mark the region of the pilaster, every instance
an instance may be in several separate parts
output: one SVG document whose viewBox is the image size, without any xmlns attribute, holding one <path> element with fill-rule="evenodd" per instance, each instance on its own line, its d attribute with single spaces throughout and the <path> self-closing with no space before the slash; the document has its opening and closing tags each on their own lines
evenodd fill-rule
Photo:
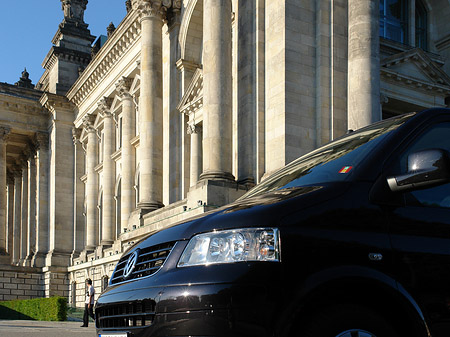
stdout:
<svg viewBox="0 0 450 337">
<path fill-rule="evenodd" d="M 52 118 L 50 132 L 50 176 L 49 213 L 50 217 L 49 222 L 49 251 L 46 258 L 46 266 L 66 266 L 69 264 L 70 256 L 73 250 L 73 206 L 74 188 L 73 184 L 74 150 L 72 138 L 72 130 L 74 118 L 74 106 L 68 101 L 66 97 L 45 93 L 41 98 L 40 102 L 50 113 Z"/>
<path fill-rule="evenodd" d="M 74 167 L 74 217 L 73 221 L 74 229 L 74 237 L 72 258 L 77 258 L 85 246 L 85 239 L 86 235 L 85 230 L 85 218 L 83 214 L 84 210 L 85 187 L 81 178 L 84 174 L 85 168 L 85 153 L 80 138 L 82 130 L 74 127 L 72 130 L 72 137 L 74 149 L 74 158 L 75 162 Z"/>
<path fill-rule="evenodd" d="M 50 171 L 49 146 L 49 136 L 45 133 L 37 133 L 34 138 L 34 141 L 36 148 L 36 197 L 37 202 L 36 207 L 36 242 L 35 251 L 31 261 L 31 266 L 36 267 L 43 267 L 45 264 L 45 257 L 49 250 L 49 175 Z"/>
</svg>

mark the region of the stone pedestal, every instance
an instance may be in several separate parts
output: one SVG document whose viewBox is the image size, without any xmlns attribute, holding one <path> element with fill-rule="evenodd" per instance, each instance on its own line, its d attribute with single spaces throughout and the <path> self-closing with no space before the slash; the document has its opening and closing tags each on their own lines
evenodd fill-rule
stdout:
<svg viewBox="0 0 450 337">
<path fill-rule="evenodd" d="M 187 195 L 187 208 L 194 208 L 202 205 L 206 205 L 210 207 L 219 207 L 232 202 L 247 192 L 245 186 L 232 182 L 224 180 L 200 180 L 194 187 L 193 185 Z"/>
</svg>

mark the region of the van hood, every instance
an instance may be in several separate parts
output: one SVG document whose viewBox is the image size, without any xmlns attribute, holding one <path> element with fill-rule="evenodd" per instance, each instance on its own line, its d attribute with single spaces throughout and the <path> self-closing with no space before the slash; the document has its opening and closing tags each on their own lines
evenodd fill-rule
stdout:
<svg viewBox="0 0 450 337">
<path fill-rule="evenodd" d="M 152 234 L 143 239 L 130 249 L 128 252 L 137 248 L 147 247 L 166 242 L 188 240 L 196 234 L 217 230 L 254 227 L 276 227 L 281 225 L 284 217 L 290 214 L 337 197 L 342 194 L 348 189 L 349 183 L 345 182 L 337 182 L 314 186 L 303 186 L 277 190 L 273 191 L 257 196 L 245 199 L 239 199 L 232 203 L 218 208 L 190 221 L 179 224 L 173 226 Z"/>
</svg>

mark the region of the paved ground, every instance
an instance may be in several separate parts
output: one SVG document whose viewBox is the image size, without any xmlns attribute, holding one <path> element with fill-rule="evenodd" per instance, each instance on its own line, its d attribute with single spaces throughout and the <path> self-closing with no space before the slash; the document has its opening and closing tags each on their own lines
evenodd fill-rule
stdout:
<svg viewBox="0 0 450 337">
<path fill-rule="evenodd" d="M 34 321 L 24 320 L 0 320 L 0 337 L 77 337 L 81 336 L 90 337 L 96 337 L 95 327 L 93 323 L 90 324 L 88 328 L 80 328 L 81 322 L 68 322 L 70 321 L 60 322 Z"/>
</svg>

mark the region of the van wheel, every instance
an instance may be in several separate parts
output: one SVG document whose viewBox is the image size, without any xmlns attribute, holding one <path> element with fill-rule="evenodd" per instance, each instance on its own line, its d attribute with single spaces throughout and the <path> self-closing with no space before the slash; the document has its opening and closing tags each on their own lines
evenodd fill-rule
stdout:
<svg viewBox="0 0 450 337">
<path fill-rule="evenodd" d="M 328 308 L 322 311 L 310 318 L 305 320 L 299 330 L 294 332 L 291 336 L 320 337 L 399 337 L 390 323 L 380 315 L 368 308 L 357 305 L 337 305 Z"/>
</svg>

